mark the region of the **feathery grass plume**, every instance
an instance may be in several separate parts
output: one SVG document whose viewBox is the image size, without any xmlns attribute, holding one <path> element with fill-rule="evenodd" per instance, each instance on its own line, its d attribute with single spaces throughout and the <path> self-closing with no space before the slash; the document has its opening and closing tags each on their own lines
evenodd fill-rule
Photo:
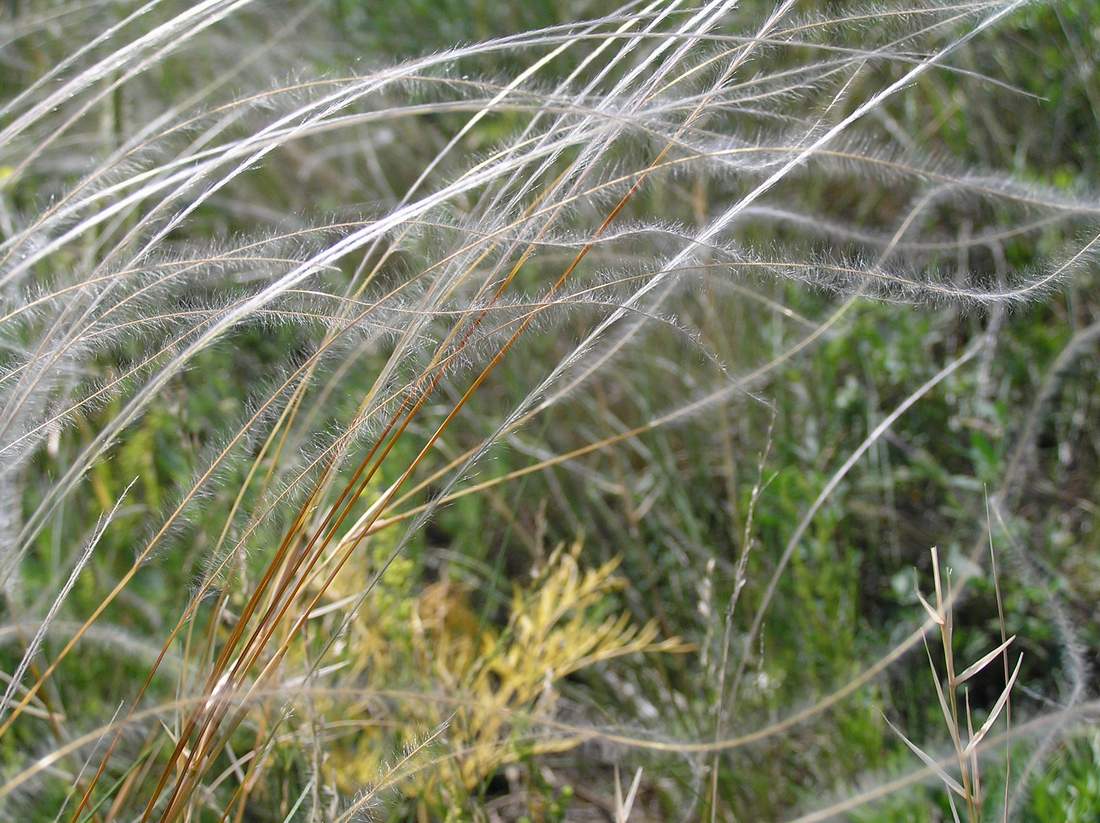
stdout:
<svg viewBox="0 0 1100 823">
<path fill-rule="evenodd" d="M 4 607 L 0 809 L 64 821 L 217 821 L 530 815 L 560 821 L 580 802 L 612 816 L 778 819 L 859 776 L 866 752 L 889 744 L 876 718 L 923 632 L 898 611 L 860 612 L 861 593 L 899 570 L 925 514 L 970 540 L 982 482 L 999 523 L 1025 515 L 1020 486 L 1043 463 L 1037 441 L 1070 367 L 1095 341 L 1095 321 L 1065 344 L 1022 427 L 1006 427 L 1002 412 L 1031 387 L 1003 351 L 1028 309 L 1077 323 L 1093 302 L 1074 291 L 1095 269 L 1100 219 L 1097 180 L 1070 181 L 1027 162 L 1050 92 L 1004 60 L 1004 50 L 1054 19 L 1077 53 L 1088 13 L 1014 0 L 939 0 L 846 6 L 723 0 L 505 4 L 436 0 L 410 3 L 82 0 L 9 4 L 0 38 L 0 584 Z M 1037 744 L 1001 803 L 1014 810 L 1070 714 L 1086 708 L 1078 634 L 1060 599 L 1049 608 L 1075 680 L 1059 721 L 1014 695 L 1012 741 Z M 955 673 L 948 631 L 946 705 L 960 776 L 919 752 L 977 820 L 988 794 L 977 762 L 999 711 L 972 730 L 956 691 L 977 669 Z M 928 616 L 942 628 L 973 574 L 966 568 Z M 1012 610 L 996 591 L 1003 652 Z M 860 620 L 898 623 L 865 642 Z M 1046 581 L 1015 548 L 1021 580 Z M 990 114 L 1001 105 L 1028 112 L 1012 124 Z M 623 752 L 643 758 L 623 789 Z M 1041 355 L 1055 344 L 1036 333 L 1025 342 Z"/>
</svg>

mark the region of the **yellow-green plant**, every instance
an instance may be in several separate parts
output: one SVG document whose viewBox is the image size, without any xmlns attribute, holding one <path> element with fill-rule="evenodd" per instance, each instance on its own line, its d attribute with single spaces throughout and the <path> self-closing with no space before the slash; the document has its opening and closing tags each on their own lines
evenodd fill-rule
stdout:
<svg viewBox="0 0 1100 823">
<path fill-rule="evenodd" d="M 677 638 L 659 640 L 655 621 L 639 626 L 617 606 L 613 595 L 627 584 L 616 572 L 618 558 L 593 568 L 582 568 L 580 541 L 568 546 L 558 546 L 526 583 L 514 585 L 505 625 L 492 625 L 475 614 L 469 587 L 448 581 L 431 584 L 418 594 L 410 588 L 402 595 L 382 591 L 356 619 L 347 643 L 354 670 L 368 677 L 372 688 L 394 698 L 401 723 L 391 732 L 382 724 L 333 757 L 331 765 L 345 786 L 368 784 L 382 771 L 385 753 L 418 745 L 420 735 L 446 725 L 447 754 L 416 770 L 402 785 L 407 792 L 428 804 L 458 802 L 501 767 L 527 756 L 570 750 L 582 742 L 586 735 L 557 725 L 554 718 L 563 678 L 605 661 L 631 654 L 682 652 L 690 648 Z M 408 672 L 419 672 L 419 678 L 409 683 Z"/>
</svg>

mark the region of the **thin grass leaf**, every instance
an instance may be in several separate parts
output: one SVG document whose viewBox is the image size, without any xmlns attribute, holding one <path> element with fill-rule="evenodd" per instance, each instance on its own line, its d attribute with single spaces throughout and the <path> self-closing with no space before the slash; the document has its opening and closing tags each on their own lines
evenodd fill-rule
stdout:
<svg viewBox="0 0 1100 823">
<path fill-rule="evenodd" d="M 918 589 L 916 595 L 919 601 L 926 611 L 934 623 L 940 626 L 944 626 L 944 619 L 942 615 L 928 603 Z"/>
<path fill-rule="evenodd" d="M 965 752 L 968 753 L 974 750 L 992 727 L 1009 700 L 1011 690 L 1018 676 L 1022 663 L 1023 654 L 1021 654 L 1010 678 L 988 717 L 976 734 L 967 744 Z"/>
<path fill-rule="evenodd" d="M 943 595 L 940 571 L 940 566 L 938 554 L 938 547 L 934 546 L 930 550 L 932 561 L 932 565 L 934 580 L 934 584 L 936 599 L 936 612 L 943 615 Z"/>
<path fill-rule="evenodd" d="M 618 772 L 616 772 L 617 807 L 616 811 L 617 823 L 628 823 L 629 818 L 634 804 L 642 775 L 643 769 L 639 767 L 635 774 L 625 800 L 621 796 L 621 786 L 618 781 Z"/>
<path fill-rule="evenodd" d="M 904 735 L 884 714 L 883 718 L 887 724 L 901 739 L 921 760 L 928 768 L 932 770 L 949 789 L 965 799 L 967 795 L 961 784 L 947 773 L 936 760 L 926 753 Z"/>
<path fill-rule="evenodd" d="M 123 500 L 138 478 L 135 477 L 118 498 L 110 512 L 101 518 L 92 536 L 87 542 L 68 577 L 48 611 L 11 678 L 0 702 L 0 718 L 6 715 L 10 701 L 17 687 L 21 686 L 21 682 L 23 677 L 42 644 L 50 625 L 91 557 L 94 550 L 119 509 Z"/>
<path fill-rule="evenodd" d="M 924 644 L 939 704 L 956 750 L 961 749 L 961 742 L 958 732 L 956 723 L 954 721 L 939 679 L 937 670 L 934 664 L 926 638 L 924 638 Z"/>
<path fill-rule="evenodd" d="M 961 823 L 960 817 L 953 796 L 949 793 L 947 796 L 949 806 L 954 823 Z"/>
<path fill-rule="evenodd" d="M 1006 640 L 963 671 L 957 676 L 955 681 L 957 685 L 961 684 L 981 671 L 999 654 L 1006 649 L 1014 641 L 1016 636 L 1014 635 Z"/>
<path fill-rule="evenodd" d="M 982 796 L 979 759 L 976 751 L 971 751 L 968 757 L 969 768 L 975 805 L 981 808 Z M 967 725 L 967 732 L 969 737 L 973 737 L 974 731 L 973 722 L 973 718 L 969 696 L 969 689 L 964 691 L 965 699 L 965 706 Z"/>
</svg>

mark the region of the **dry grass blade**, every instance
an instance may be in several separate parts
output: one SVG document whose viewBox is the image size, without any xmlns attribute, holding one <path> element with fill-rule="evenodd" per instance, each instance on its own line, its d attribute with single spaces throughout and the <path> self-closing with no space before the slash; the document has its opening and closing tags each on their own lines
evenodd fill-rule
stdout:
<svg viewBox="0 0 1100 823">
<path fill-rule="evenodd" d="M 1013 635 L 956 676 L 955 681 L 955 685 L 960 685 L 981 671 L 1000 654 L 1005 651 L 1010 644 L 1015 640 L 1015 635 Z"/>
<path fill-rule="evenodd" d="M 961 742 L 957 726 L 953 721 L 952 713 L 941 685 L 939 676 L 936 668 L 926 638 L 924 644 L 938 701 L 946 725 L 956 750 L 961 749 Z"/>
<path fill-rule="evenodd" d="M 901 732 L 884 714 L 883 719 L 891 729 L 906 745 L 912 751 L 925 763 L 948 788 L 959 796 L 965 798 L 968 794 L 961 784 L 944 770 L 935 759 L 926 753 Z"/>
<path fill-rule="evenodd" d="M 992 727 L 1009 701 L 1012 688 L 1019 674 L 1023 658 L 1021 654 L 1006 685 L 991 710 L 989 715 L 978 731 L 968 742 L 965 749 L 967 753 L 973 752 Z"/>
<path fill-rule="evenodd" d="M 34 636 L 28 645 L 21 661 L 8 681 L 8 685 L 0 702 L 0 718 L 7 714 L 10 700 L 17 688 L 25 692 L 24 703 L 28 702 L 33 695 L 32 691 L 23 689 L 22 679 L 31 663 L 37 654 L 46 635 L 63 602 L 69 595 L 108 527 L 116 515 L 126 495 L 137 481 L 136 477 L 125 489 L 110 511 L 97 524 L 93 534 L 84 547 L 68 577 L 47 612 Z"/>
<path fill-rule="evenodd" d="M 928 614 L 930 619 L 937 625 L 942 627 L 944 624 L 944 618 L 936 609 L 932 607 L 918 590 L 916 593 L 917 598 Z"/>
<path fill-rule="evenodd" d="M 625 798 L 623 796 L 619 769 L 617 765 L 614 770 L 615 784 L 615 823 L 628 823 L 640 784 L 643 772 L 641 766 L 637 769 Z"/>
</svg>

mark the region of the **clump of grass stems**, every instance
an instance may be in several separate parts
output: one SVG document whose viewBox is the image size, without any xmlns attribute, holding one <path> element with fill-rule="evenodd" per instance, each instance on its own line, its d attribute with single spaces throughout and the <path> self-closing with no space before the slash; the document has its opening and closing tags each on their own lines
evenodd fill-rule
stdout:
<svg viewBox="0 0 1100 823">
<path fill-rule="evenodd" d="M 970 821 L 981 821 L 984 802 L 979 759 L 975 756 L 976 750 L 1003 712 L 1007 721 L 1010 717 L 1010 696 L 1020 671 L 1022 654 L 1009 676 L 1008 650 L 1016 636 L 1006 637 L 999 586 L 997 590 L 998 608 L 1002 638 L 1000 645 L 960 671 L 954 656 L 954 616 L 949 605 L 952 599 L 950 569 L 944 579 L 937 550 L 931 550 L 935 587 L 935 606 L 931 605 L 924 597 L 918 594 L 921 604 L 939 629 L 946 680 L 945 686 L 941 686 L 939 673 L 926 643 L 926 650 L 938 701 L 954 748 L 961 780 L 957 780 L 941 768 L 931 756 L 927 754 L 891 724 L 895 731 L 921 760 L 934 769 L 948 790 L 948 800 L 953 817 L 957 822 L 960 818 L 955 796 L 964 804 L 965 818 Z M 979 729 L 975 729 L 968 689 L 964 688 L 960 699 L 960 688 L 1000 656 L 1004 659 L 1005 686 Z M 1005 785 L 1007 790 L 1010 767 L 1006 761 Z"/>
</svg>

